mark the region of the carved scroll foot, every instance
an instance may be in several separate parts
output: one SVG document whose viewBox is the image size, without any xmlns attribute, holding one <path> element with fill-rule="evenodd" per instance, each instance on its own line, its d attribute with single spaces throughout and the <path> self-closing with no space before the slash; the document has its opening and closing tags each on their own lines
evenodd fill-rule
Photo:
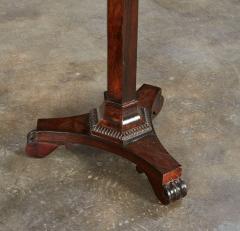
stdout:
<svg viewBox="0 0 240 231">
<path fill-rule="evenodd" d="M 184 181 L 179 178 L 172 181 L 171 181 L 165 185 L 163 185 L 159 184 L 159 180 L 158 182 L 154 182 L 153 180 L 149 178 L 149 180 L 155 193 L 158 198 L 164 205 L 168 205 L 170 203 L 178 200 L 185 197 L 187 194 L 187 187 Z"/>
<path fill-rule="evenodd" d="M 170 181 L 168 183 L 162 184 L 159 177 L 157 177 L 146 174 L 152 186 L 153 190 L 158 198 L 162 203 L 162 204 L 167 205 L 173 202 L 185 197 L 187 194 L 187 187 L 185 183 L 180 177 Z"/>
<path fill-rule="evenodd" d="M 31 131 L 28 135 L 27 143 L 25 151 L 28 156 L 37 158 L 41 158 L 45 157 L 54 151 L 58 146 L 57 144 L 51 143 L 37 142 L 35 139 L 35 135 L 36 137 L 35 131 Z"/>
<path fill-rule="evenodd" d="M 174 180 L 165 185 L 164 186 L 164 191 L 167 196 L 169 202 L 172 202 L 180 199 L 181 198 L 185 197 L 187 194 L 187 186 L 184 181 L 180 178 L 175 180 Z"/>
</svg>

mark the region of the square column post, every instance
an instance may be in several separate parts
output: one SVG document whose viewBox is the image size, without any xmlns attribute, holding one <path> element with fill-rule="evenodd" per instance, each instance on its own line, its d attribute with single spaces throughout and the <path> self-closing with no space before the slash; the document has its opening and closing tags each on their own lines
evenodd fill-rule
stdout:
<svg viewBox="0 0 240 231">
<path fill-rule="evenodd" d="M 138 0 L 108 0 L 108 91 L 107 96 L 109 100 L 120 104 L 124 104 L 136 100 L 136 80 L 137 58 L 137 47 L 138 25 Z"/>
</svg>

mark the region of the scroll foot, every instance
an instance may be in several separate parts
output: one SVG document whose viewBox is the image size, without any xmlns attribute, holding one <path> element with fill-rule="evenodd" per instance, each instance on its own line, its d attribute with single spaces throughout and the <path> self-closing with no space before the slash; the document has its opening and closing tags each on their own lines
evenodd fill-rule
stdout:
<svg viewBox="0 0 240 231">
<path fill-rule="evenodd" d="M 167 183 L 168 184 L 161 185 L 157 179 L 158 178 L 153 177 L 153 178 L 148 175 L 147 175 L 149 180 L 156 195 L 161 202 L 165 205 L 167 205 L 184 197 L 187 195 L 187 187 L 184 181 L 180 178 L 178 178 Z"/>
<path fill-rule="evenodd" d="M 26 148 L 25 150 L 27 155 L 31 157 L 40 158 L 46 157 L 48 155 L 55 150 L 58 146 L 57 144 L 48 143 L 38 142 L 35 139 L 35 133 L 36 132 L 32 131 L 28 134 L 28 138 Z"/>
<path fill-rule="evenodd" d="M 187 187 L 184 181 L 180 178 L 175 180 L 174 180 L 163 186 L 164 190 L 165 193 L 170 203 L 171 202 L 181 199 L 187 195 Z"/>
</svg>

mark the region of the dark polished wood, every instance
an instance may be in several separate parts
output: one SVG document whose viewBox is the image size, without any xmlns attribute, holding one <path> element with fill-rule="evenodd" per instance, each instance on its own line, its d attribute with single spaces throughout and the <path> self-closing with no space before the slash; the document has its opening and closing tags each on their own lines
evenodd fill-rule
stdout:
<svg viewBox="0 0 240 231">
<path fill-rule="evenodd" d="M 138 0 L 109 0 L 108 3 L 108 96 L 109 100 L 113 101 L 117 103 L 128 103 L 136 99 L 136 77 L 137 55 L 137 47 L 138 13 Z"/>
<path fill-rule="evenodd" d="M 161 110 L 164 101 L 160 88 L 145 84 L 137 92 L 136 90 L 137 37 L 138 19 L 138 0 L 108 0 L 108 88 L 104 95 L 105 99 L 103 103 L 99 108 L 91 110 L 89 113 L 78 116 L 62 118 L 42 119 L 38 120 L 37 129 L 29 132 L 27 141 L 26 152 L 29 156 L 42 158 L 48 155 L 61 145 L 76 144 L 83 144 L 88 145 L 114 153 L 123 157 L 136 164 L 136 170 L 140 173 L 145 173 L 149 180 L 156 195 L 163 204 L 167 204 L 183 197 L 187 194 L 187 189 L 185 184 L 181 179 L 181 175 L 182 171 L 181 166 L 166 150 L 162 145 L 156 135 L 151 121 L 156 117 Z"/>
</svg>

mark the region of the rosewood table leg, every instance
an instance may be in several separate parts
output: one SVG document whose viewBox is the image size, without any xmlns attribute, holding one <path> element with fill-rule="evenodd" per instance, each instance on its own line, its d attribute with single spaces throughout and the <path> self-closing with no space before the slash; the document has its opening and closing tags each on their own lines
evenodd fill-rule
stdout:
<svg viewBox="0 0 240 231">
<path fill-rule="evenodd" d="M 98 108 L 91 110 L 89 113 L 78 116 L 62 118 L 42 119 L 38 120 L 37 128 L 29 133 L 27 141 L 26 152 L 29 156 L 41 158 L 48 155 L 61 145 L 76 144 L 84 144 L 112 152 L 123 157 L 136 164 L 136 170 L 140 173 L 146 173 L 156 195 L 163 204 L 167 204 L 183 197 L 187 194 L 187 189 L 185 184 L 181 179 L 181 167 L 179 163 L 173 159 L 162 145 L 158 139 L 153 128 L 152 121 L 161 110 L 164 101 L 160 88 L 145 84 L 136 92 L 137 39 L 138 17 L 138 0 L 108 0 L 108 88 L 104 95 L 105 99 L 102 105 Z"/>
</svg>

